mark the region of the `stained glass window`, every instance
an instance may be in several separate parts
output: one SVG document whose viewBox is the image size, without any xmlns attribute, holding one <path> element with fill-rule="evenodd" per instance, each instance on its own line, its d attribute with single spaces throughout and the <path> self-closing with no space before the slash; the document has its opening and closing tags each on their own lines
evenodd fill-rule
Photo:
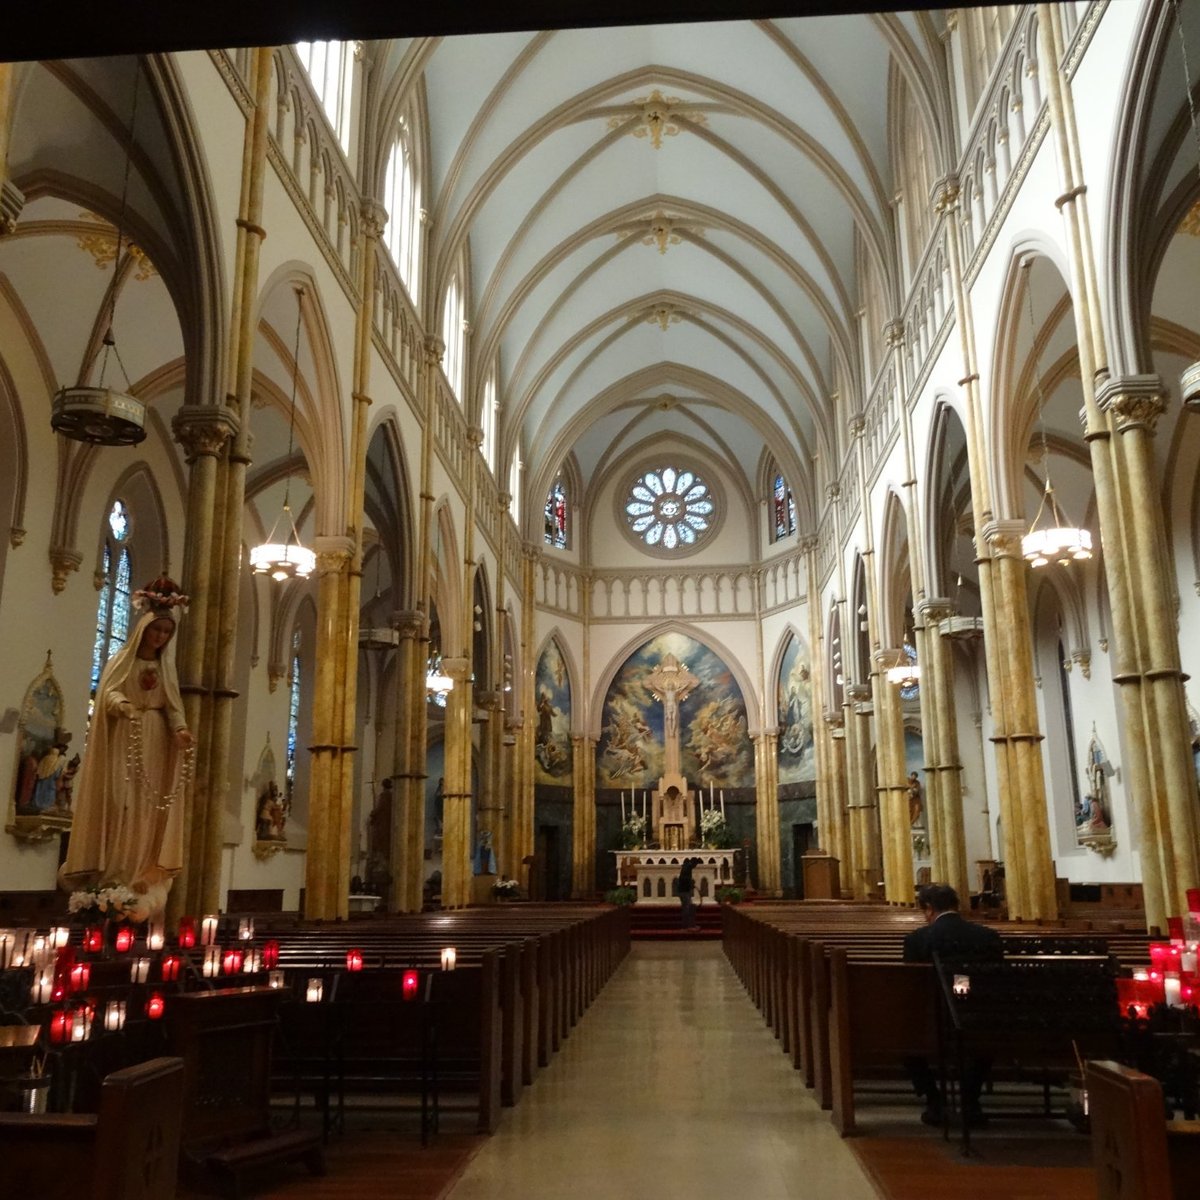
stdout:
<svg viewBox="0 0 1200 1200">
<path fill-rule="evenodd" d="M 286 755 L 286 786 L 288 799 L 292 798 L 296 777 L 296 769 L 301 687 L 301 672 L 300 657 L 301 635 L 298 629 L 293 633 L 292 646 L 292 656 L 289 680 L 289 710 Z"/>
<path fill-rule="evenodd" d="M 711 528 L 715 507 L 708 485 L 693 471 L 665 466 L 643 473 L 633 484 L 624 506 L 626 517 L 632 531 L 650 547 L 659 546 L 669 551 L 696 544 Z"/>
<path fill-rule="evenodd" d="M 567 509 L 566 490 L 561 477 L 555 481 L 547 496 L 545 508 L 545 528 L 544 539 L 547 544 L 559 549 L 567 549 Z"/>
<path fill-rule="evenodd" d="M 919 695 L 919 682 L 915 682 L 899 688 L 899 696 L 902 701 L 915 700 Z M 902 646 L 905 662 L 911 664 L 916 664 L 917 658 L 916 647 L 905 641 Z"/>
<path fill-rule="evenodd" d="M 384 188 L 384 206 L 390 217 L 384 234 L 385 242 L 414 306 L 418 303 L 422 230 L 420 185 L 416 170 L 410 127 L 406 117 L 401 117 L 386 169 Z"/>
<path fill-rule="evenodd" d="M 93 649 L 90 692 L 94 699 L 102 671 L 108 659 L 127 639 L 130 625 L 132 564 L 129 550 L 123 543 L 128 539 L 130 531 L 129 513 L 123 502 L 117 499 L 107 518 L 109 533 L 105 540 L 101 564 L 103 581 L 99 591 L 95 639 Z"/>
<path fill-rule="evenodd" d="M 773 493 L 775 528 L 775 541 L 795 533 L 796 526 L 794 497 L 782 474 L 776 474 L 774 482 Z"/>
</svg>

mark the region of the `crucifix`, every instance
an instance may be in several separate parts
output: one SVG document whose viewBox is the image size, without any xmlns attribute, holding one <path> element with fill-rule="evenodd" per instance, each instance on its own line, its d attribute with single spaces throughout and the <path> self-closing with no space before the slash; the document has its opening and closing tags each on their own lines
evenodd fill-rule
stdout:
<svg viewBox="0 0 1200 1200">
<path fill-rule="evenodd" d="M 664 705 L 664 777 L 681 776 L 681 759 L 679 739 L 679 705 L 700 682 L 674 655 L 667 654 L 651 674 L 644 678 L 654 697 Z"/>
</svg>

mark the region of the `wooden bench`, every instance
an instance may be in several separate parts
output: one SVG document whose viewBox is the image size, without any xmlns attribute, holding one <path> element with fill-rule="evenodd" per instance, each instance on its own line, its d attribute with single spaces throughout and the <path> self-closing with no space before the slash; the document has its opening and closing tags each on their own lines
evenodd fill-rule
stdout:
<svg viewBox="0 0 1200 1200">
<path fill-rule="evenodd" d="M 56 1200 L 170 1200 L 175 1196 L 179 1156 L 184 1071 L 182 1059 L 161 1057 L 112 1073 L 103 1082 L 98 1113 L 42 1115 L 0 1114 L 0 1171 L 6 1196 Z"/>
<path fill-rule="evenodd" d="M 1087 1062 L 1085 1073 L 1098 1200 L 1190 1200 L 1200 1192 L 1200 1121 L 1166 1121 L 1162 1090 L 1157 1080 L 1115 1062 L 1103 1060 Z"/>
</svg>

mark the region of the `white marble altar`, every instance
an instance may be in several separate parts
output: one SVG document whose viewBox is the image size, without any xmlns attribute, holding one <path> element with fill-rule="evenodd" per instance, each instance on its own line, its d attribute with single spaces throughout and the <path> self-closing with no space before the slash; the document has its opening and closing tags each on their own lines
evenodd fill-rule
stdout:
<svg viewBox="0 0 1200 1200">
<path fill-rule="evenodd" d="M 637 892 L 637 903 L 641 905 L 678 905 L 679 901 L 672 888 L 684 859 L 691 857 L 701 860 L 693 871 L 695 886 L 694 900 L 714 900 L 716 887 L 732 884 L 734 877 L 734 858 L 738 849 L 685 848 L 681 849 L 640 849 L 615 851 L 617 883 L 634 887 Z"/>
</svg>

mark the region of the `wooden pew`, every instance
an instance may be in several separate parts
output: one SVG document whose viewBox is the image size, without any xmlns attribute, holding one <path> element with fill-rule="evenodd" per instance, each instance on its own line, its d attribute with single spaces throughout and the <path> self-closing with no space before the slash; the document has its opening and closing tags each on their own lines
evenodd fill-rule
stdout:
<svg viewBox="0 0 1200 1200">
<path fill-rule="evenodd" d="M 158 1058 L 109 1074 L 101 1087 L 99 1113 L 46 1115 L 0 1114 L 0 1173 L 6 1196 L 58 1200 L 170 1200 L 176 1195 L 184 1076 L 182 1059 Z"/>
<path fill-rule="evenodd" d="M 1085 1071 L 1098 1200 L 1190 1200 L 1200 1188 L 1200 1121 L 1165 1121 L 1163 1095 L 1158 1080 L 1110 1060 L 1088 1061 Z"/>
</svg>

